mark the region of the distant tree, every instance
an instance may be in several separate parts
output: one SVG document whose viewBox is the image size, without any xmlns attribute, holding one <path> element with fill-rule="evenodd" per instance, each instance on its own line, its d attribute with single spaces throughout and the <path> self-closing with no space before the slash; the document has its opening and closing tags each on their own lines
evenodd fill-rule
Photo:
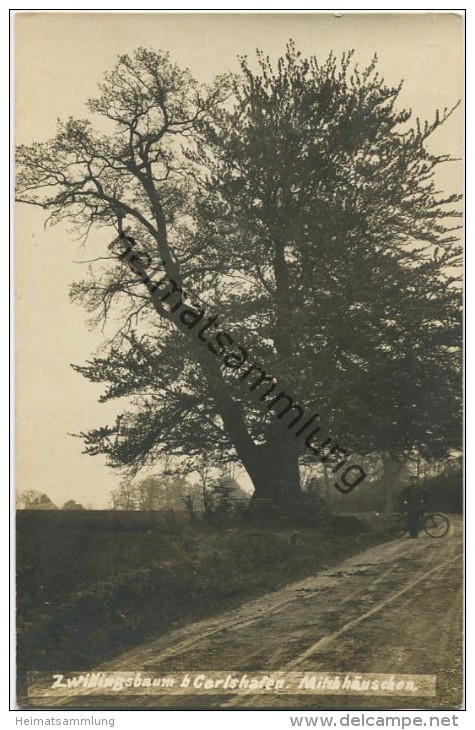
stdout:
<svg viewBox="0 0 475 730">
<path fill-rule="evenodd" d="M 17 508 L 25 508 L 34 503 L 37 502 L 37 498 L 41 495 L 37 490 L 31 489 L 25 489 L 27 490 L 17 491 L 16 496 L 16 504 Z"/>
<path fill-rule="evenodd" d="M 214 485 L 212 493 L 213 507 L 215 513 L 222 514 L 228 514 L 232 511 L 235 500 L 234 497 L 235 488 L 232 483 L 220 482 Z"/>
<path fill-rule="evenodd" d="M 18 492 L 16 501 L 18 509 L 19 508 L 27 509 L 32 506 L 41 504 L 44 505 L 49 504 L 53 504 L 50 498 L 46 494 L 34 489 L 27 489 Z"/>
<path fill-rule="evenodd" d="M 248 503 L 250 500 L 250 495 L 244 491 L 235 477 L 235 468 L 227 466 L 218 469 L 214 475 L 211 485 L 210 498 L 213 512 L 219 514 L 228 514 L 235 509 L 238 503 L 242 508 L 242 503 Z"/>
<path fill-rule="evenodd" d="M 196 471 L 198 475 L 198 488 L 200 492 L 201 501 L 205 515 L 209 515 L 213 509 L 213 501 L 212 496 L 214 483 L 214 479 L 211 467 L 209 465 L 205 459 L 199 459 L 196 466 Z"/>
<path fill-rule="evenodd" d="M 132 484 L 130 480 L 124 480 L 120 483 L 119 487 L 111 492 L 111 497 L 112 509 L 131 510 L 136 510 L 138 507 L 138 502 L 135 485 Z"/>
<path fill-rule="evenodd" d="M 158 510 L 171 509 L 179 511 L 184 509 L 183 496 L 190 495 L 196 498 L 195 490 L 184 475 L 168 473 L 163 473 L 158 475 L 151 475 L 137 481 L 124 479 L 118 488 L 111 493 L 111 498 L 113 509 L 134 510 Z"/>
<path fill-rule="evenodd" d="M 191 522 L 195 522 L 197 518 L 196 511 L 196 496 L 190 493 L 186 493 L 188 494 L 182 495 L 182 500 L 184 508 L 188 515 Z"/>
<path fill-rule="evenodd" d="M 234 476 L 229 475 L 221 478 L 221 482 L 232 489 L 233 500 L 245 501 L 249 501 L 251 497 L 251 494 L 243 489 L 238 481 Z"/>
<path fill-rule="evenodd" d="M 79 503 L 76 503 L 75 500 L 69 500 L 63 505 L 62 510 L 83 510 L 85 509 L 83 505 Z"/>
<path fill-rule="evenodd" d="M 164 509 L 183 510 L 183 505 L 182 496 L 188 493 L 190 486 L 186 477 L 180 474 L 161 474 L 163 475 L 150 476 L 138 481 L 136 485 L 139 509 L 147 509 L 158 510 Z"/>
<path fill-rule="evenodd" d="M 149 476 L 142 479 L 135 484 L 135 490 L 137 501 L 137 505 L 138 509 L 147 511 L 156 510 L 163 506 L 164 501 L 166 506 L 167 498 L 163 498 L 162 491 L 164 484 L 159 476 Z"/>
</svg>

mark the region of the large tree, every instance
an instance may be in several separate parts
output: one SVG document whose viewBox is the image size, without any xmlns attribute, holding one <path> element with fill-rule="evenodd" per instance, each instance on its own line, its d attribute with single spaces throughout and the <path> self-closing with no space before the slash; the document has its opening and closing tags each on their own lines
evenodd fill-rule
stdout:
<svg viewBox="0 0 475 730">
<path fill-rule="evenodd" d="M 236 460 L 245 466 L 258 495 L 286 503 L 300 493 L 299 460 L 309 460 L 309 451 L 236 375 L 244 347 L 248 363 L 259 363 L 304 408 L 324 414 L 329 431 L 348 449 L 360 454 L 418 450 L 428 459 L 441 457 L 460 443 L 460 292 L 457 282 L 460 253 L 456 235 L 457 195 L 440 195 L 433 178 L 437 167 L 451 158 L 430 153 L 427 140 L 453 110 L 436 113 L 433 123 L 410 123 L 410 112 L 395 108 L 400 88 L 388 86 L 377 73 L 376 62 L 360 71 L 347 53 L 339 61 L 332 55 L 320 65 L 315 58 L 304 59 L 291 44 L 274 69 L 261 53 L 254 67 L 243 59 L 241 77 L 220 77 L 213 86 L 200 89 L 189 73 L 180 70 L 163 54 L 140 49 L 131 57 L 122 55 L 88 108 L 102 119 L 98 132 L 89 120 L 67 120 L 52 141 L 18 148 L 18 199 L 47 209 L 51 223 L 69 219 L 86 237 L 94 227 L 129 228 L 128 233 L 148 256 L 129 266 L 117 262 L 117 255 L 92 243 L 98 259 L 88 278 L 73 286 L 72 297 L 83 302 L 97 325 L 113 312 L 123 320 L 109 347 L 77 370 L 94 382 L 106 384 L 103 400 L 127 396 L 133 405 L 114 424 L 85 433 L 87 453 L 107 455 L 110 466 L 136 470 L 167 455 L 185 456 L 190 470 L 204 454 L 212 465 Z M 190 333 L 190 321 L 205 314 L 218 316 L 220 328 L 233 336 L 224 361 Z M 184 294 L 189 319 L 174 317 L 175 299 L 165 300 L 144 283 L 145 269 L 164 272 Z"/>
</svg>

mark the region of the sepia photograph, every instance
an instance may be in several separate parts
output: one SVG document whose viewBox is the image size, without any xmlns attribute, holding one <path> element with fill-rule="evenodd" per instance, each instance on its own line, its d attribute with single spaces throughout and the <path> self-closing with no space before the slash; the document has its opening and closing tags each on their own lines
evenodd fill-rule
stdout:
<svg viewBox="0 0 475 730">
<path fill-rule="evenodd" d="M 464 11 L 231 11 L 44 11 L 13 12 L 15 343 L 15 705 L 21 710 L 297 710 L 301 711 L 464 710 L 463 230 L 464 138 Z"/>
</svg>

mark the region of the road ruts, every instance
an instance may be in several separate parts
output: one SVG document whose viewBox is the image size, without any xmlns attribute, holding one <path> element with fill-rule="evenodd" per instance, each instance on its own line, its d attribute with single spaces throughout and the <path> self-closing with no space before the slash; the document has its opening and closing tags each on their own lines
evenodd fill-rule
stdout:
<svg viewBox="0 0 475 730">
<path fill-rule="evenodd" d="M 96 667 L 94 671 L 145 670 L 150 672 L 185 671 L 265 671 L 299 670 L 337 673 L 350 672 L 371 672 L 437 675 L 437 697 L 417 699 L 417 708 L 460 708 L 462 701 L 462 532 L 460 518 L 452 516 L 449 534 L 441 540 L 422 535 L 416 540 L 400 539 L 374 547 L 343 562 L 333 569 L 323 571 L 245 604 L 235 610 L 187 626 L 146 643 Z M 415 698 L 371 698 L 330 695 L 237 695 L 207 696 L 89 697 L 85 694 L 54 706 L 103 707 L 209 708 L 369 709 L 414 707 Z"/>
</svg>

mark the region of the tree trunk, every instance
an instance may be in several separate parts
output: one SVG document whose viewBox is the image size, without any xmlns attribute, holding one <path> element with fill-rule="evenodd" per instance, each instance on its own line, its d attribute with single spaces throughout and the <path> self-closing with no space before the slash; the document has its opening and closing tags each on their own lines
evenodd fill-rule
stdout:
<svg viewBox="0 0 475 730">
<path fill-rule="evenodd" d="M 253 499 L 270 499 L 277 508 L 288 509 L 297 504 L 301 493 L 298 457 L 295 453 L 287 455 L 282 449 L 275 449 L 267 452 L 260 461 L 260 472 L 257 479 L 253 480 L 255 488 Z"/>
<path fill-rule="evenodd" d="M 294 444 L 289 441 L 288 435 L 282 428 L 281 424 L 274 424 L 272 436 L 268 438 L 265 444 L 258 447 L 257 464 L 245 465 L 253 482 L 255 489 L 252 500 L 256 503 L 262 500 L 270 500 L 274 508 L 279 511 L 283 511 L 287 513 L 299 504 L 299 499 L 302 495 L 298 457 L 299 453 Z"/>
</svg>

